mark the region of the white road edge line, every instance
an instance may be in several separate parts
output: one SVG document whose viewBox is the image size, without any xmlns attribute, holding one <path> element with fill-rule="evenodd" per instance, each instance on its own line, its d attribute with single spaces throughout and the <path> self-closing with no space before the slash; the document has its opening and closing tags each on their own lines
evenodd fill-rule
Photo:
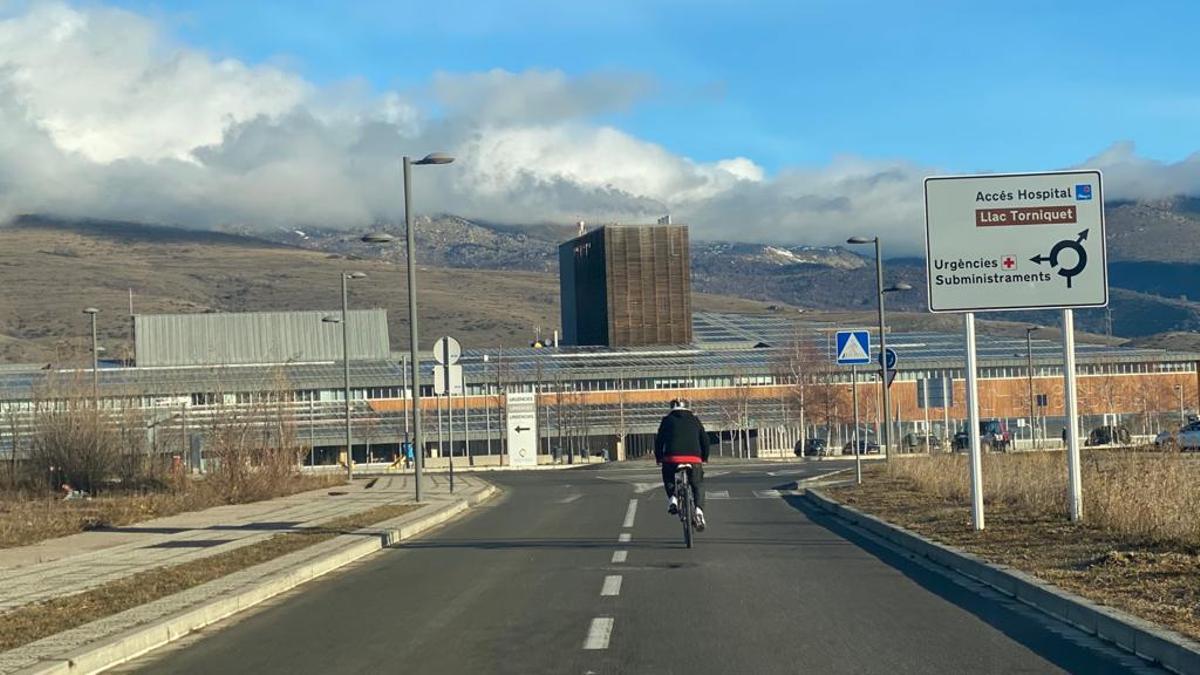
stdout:
<svg viewBox="0 0 1200 675">
<path fill-rule="evenodd" d="M 612 558 L 612 563 L 624 563 L 627 559 L 628 551 L 624 550 L 614 551 Z"/>
<path fill-rule="evenodd" d="M 580 494 L 574 494 L 559 500 L 559 504 L 568 504 L 581 498 L 583 496 Z"/>
<path fill-rule="evenodd" d="M 631 533 L 621 533 L 618 538 L 618 543 L 627 543 L 631 541 Z"/>
<path fill-rule="evenodd" d="M 601 596 L 615 596 L 619 595 L 623 579 L 621 575 L 607 575 L 604 580 L 601 592 Z"/>
<path fill-rule="evenodd" d="M 608 648 L 611 635 L 615 619 L 607 617 L 597 617 L 592 620 L 583 647 L 586 650 L 599 650 Z"/>
<path fill-rule="evenodd" d="M 627 508 L 623 524 L 623 528 L 632 528 L 634 525 L 638 504 L 638 499 L 631 499 Z"/>
</svg>

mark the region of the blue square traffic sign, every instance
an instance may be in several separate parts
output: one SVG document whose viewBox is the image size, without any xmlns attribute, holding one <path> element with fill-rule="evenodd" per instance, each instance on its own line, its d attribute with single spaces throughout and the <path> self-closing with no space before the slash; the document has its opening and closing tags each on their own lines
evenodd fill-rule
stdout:
<svg viewBox="0 0 1200 675">
<path fill-rule="evenodd" d="M 1077 201 L 1084 201 L 1092 199 L 1092 186 L 1089 184 L 1077 184 L 1075 187 L 1076 197 Z"/>
<path fill-rule="evenodd" d="M 853 331 L 840 331 L 836 333 L 836 361 L 838 365 L 867 365 L 871 363 L 870 354 L 870 339 L 868 330 L 857 330 Z"/>
</svg>

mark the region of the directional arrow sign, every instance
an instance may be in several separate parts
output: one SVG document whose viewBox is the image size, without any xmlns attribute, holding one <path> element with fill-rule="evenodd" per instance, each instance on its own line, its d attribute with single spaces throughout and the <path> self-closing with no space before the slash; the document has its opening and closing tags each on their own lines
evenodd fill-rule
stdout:
<svg viewBox="0 0 1200 675">
<path fill-rule="evenodd" d="M 507 444 L 508 462 L 510 466 L 536 466 L 538 450 L 537 411 L 536 394 L 522 392 L 520 393 L 508 393 L 505 397 L 505 409 L 507 417 Z"/>
<path fill-rule="evenodd" d="M 963 312 L 1098 307 L 1108 304 L 1108 292 L 1102 183 L 1099 171 L 1084 170 L 1060 172 L 933 177 L 925 179 L 926 249 L 929 309 L 934 312 Z"/>
</svg>

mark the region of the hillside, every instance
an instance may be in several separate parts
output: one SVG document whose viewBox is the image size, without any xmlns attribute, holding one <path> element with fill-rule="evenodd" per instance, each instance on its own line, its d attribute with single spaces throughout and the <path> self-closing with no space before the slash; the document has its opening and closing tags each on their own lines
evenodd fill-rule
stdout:
<svg viewBox="0 0 1200 675">
<path fill-rule="evenodd" d="M 350 306 L 388 308 L 394 348 L 407 346 L 406 280 L 403 267 L 384 260 L 357 259 L 231 233 L 216 233 L 118 223 L 65 224 L 27 218 L 15 226 L 0 228 L 0 285 L 7 290 L 0 297 L 0 360 L 8 362 L 83 362 L 91 339 L 88 320 L 80 311 L 87 306 L 99 307 L 99 335 L 108 357 L 124 358 L 129 347 L 128 290 L 133 288 L 136 313 L 340 309 L 340 271 L 365 271 L 370 278 L 351 284 Z M 453 333 L 466 347 L 527 344 L 537 326 L 549 332 L 558 325 L 558 277 L 545 272 L 455 269 L 420 266 L 420 330 L 431 340 L 439 334 Z M 697 310 L 765 312 L 764 303 L 700 294 L 693 299 Z"/>
<path fill-rule="evenodd" d="M 1106 204 L 1106 222 L 1110 261 L 1153 261 L 1161 263 L 1196 263 L 1200 257 L 1200 198 L 1181 197 L 1150 202 L 1120 202 Z"/>
<path fill-rule="evenodd" d="M 394 340 L 399 347 L 406 337 L 403 227 L 390 228 L 398 241 L 384 248 L 362 244 L 359 233 L 332 229 L 196 231 L 125 223 L 59 223 L 50 219 L 24 218 L 11 228 L 0 228 L 0 281 L 8 291 L 0 299 L 0 360 L 33 361 L 77 355 L 87 328 L 79 310 L 90 304 L 102 308 L 101 333 L 113 356 L 123 355 L 128 343 L 128 289 L 133 287 L 137 312 L 233 311 L 323 307 L 338 309 L 338 271 L 351 267 L 368 271 L 373 278 L 352 290 L 352 305 L 389 308 Z M 575 234 L 574 227 L 497 225 L 449 216 L 416 218 L 422 297 L 422 335 L 453 331 L 468 344 L 524 344 L 539 325 L 548 332 L 558 325 L 557 245 Z M 1107 206 L 1112 311 L 1089 310 L 1076 313 L 1079 329 L 1103 335 L 1112 323 L 1113 334 L 1153 344 L 1155 334 L 1200 331 L 1200 262 L 1196 241 L 1200 228 L 1200 199 L 1178 199 L 1147 203 L 1117 203 Z M 874 310 L 874 274 L 868 259 L 842 247 L 774 246 L 751 243 L 692 241 L 692 266 L 696 308 L 762 312 L 769 304 L 796 307 L 812 312 L 863 312 Z M 939 326 L 945 317 L 920 316 L 925 304 L 925 265 L 919 257 L 887 260 L 887 283 L 909 282 L 915 290 L 888 296 L 891 311 L 912 313 L 914 325 Z M 990 321 L 1057 325 L 1057 312 L 986 315 Z"/>
</svg>

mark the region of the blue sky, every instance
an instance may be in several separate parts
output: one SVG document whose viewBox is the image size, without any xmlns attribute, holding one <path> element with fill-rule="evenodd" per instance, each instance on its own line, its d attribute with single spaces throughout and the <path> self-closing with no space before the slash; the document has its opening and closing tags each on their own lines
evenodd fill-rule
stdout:
<svg viewBox="0 0 1200 675">
<path fill-rule="evenodd" d="M 922 178 L 941 173 L 1036 171 L 1084 166 L 1104 170 L 1107 198 L 1149 200 L 1200 194 L 1200 41 L 1200 3 L 880 2 L 607 1 L 603 2 L 310 2 L 206 0 L 0 0 L 0 169 L 0 222 L 25 212 L 173 223 L 190 226 L 364 227 L 402 217 L 394 178 L 399 156 L 441 150 L 458 157 L 451 168 L 422 172 L 420 210 L 506 223 L 651 222 L 668 212 L 698 237 L 828 245 L 862 230 L 885 234 L 902 252 L 920 252 L 923 234 Z"/>
<path fill-rule="evenodd" d="M 1141 156 L 1175 162 L 1194 152 L 1200 134 L 1199 3 L 889 2 L 362 2 L 358 3 L 200 0 L 115 3 L 161 21 L 176 38 L 219 57 L 282 65 L 321 85 L 363 77 L 376 89 L 420 92 L 435 72 L 465 73 L 491 70 L 557 69 L 573 76 L 596 72 L 637 74 L 654 80 L 652 93 L 625 111 L 606 111 L 596 118 L 699 162 L 745 155 L 773 173 L 785 167 L 823 164 L 839 154 L 901 159 L 954 171 L 1042 169 L 1076 165 L 1121 139 L 1135 142 Z"/>
</svg>

